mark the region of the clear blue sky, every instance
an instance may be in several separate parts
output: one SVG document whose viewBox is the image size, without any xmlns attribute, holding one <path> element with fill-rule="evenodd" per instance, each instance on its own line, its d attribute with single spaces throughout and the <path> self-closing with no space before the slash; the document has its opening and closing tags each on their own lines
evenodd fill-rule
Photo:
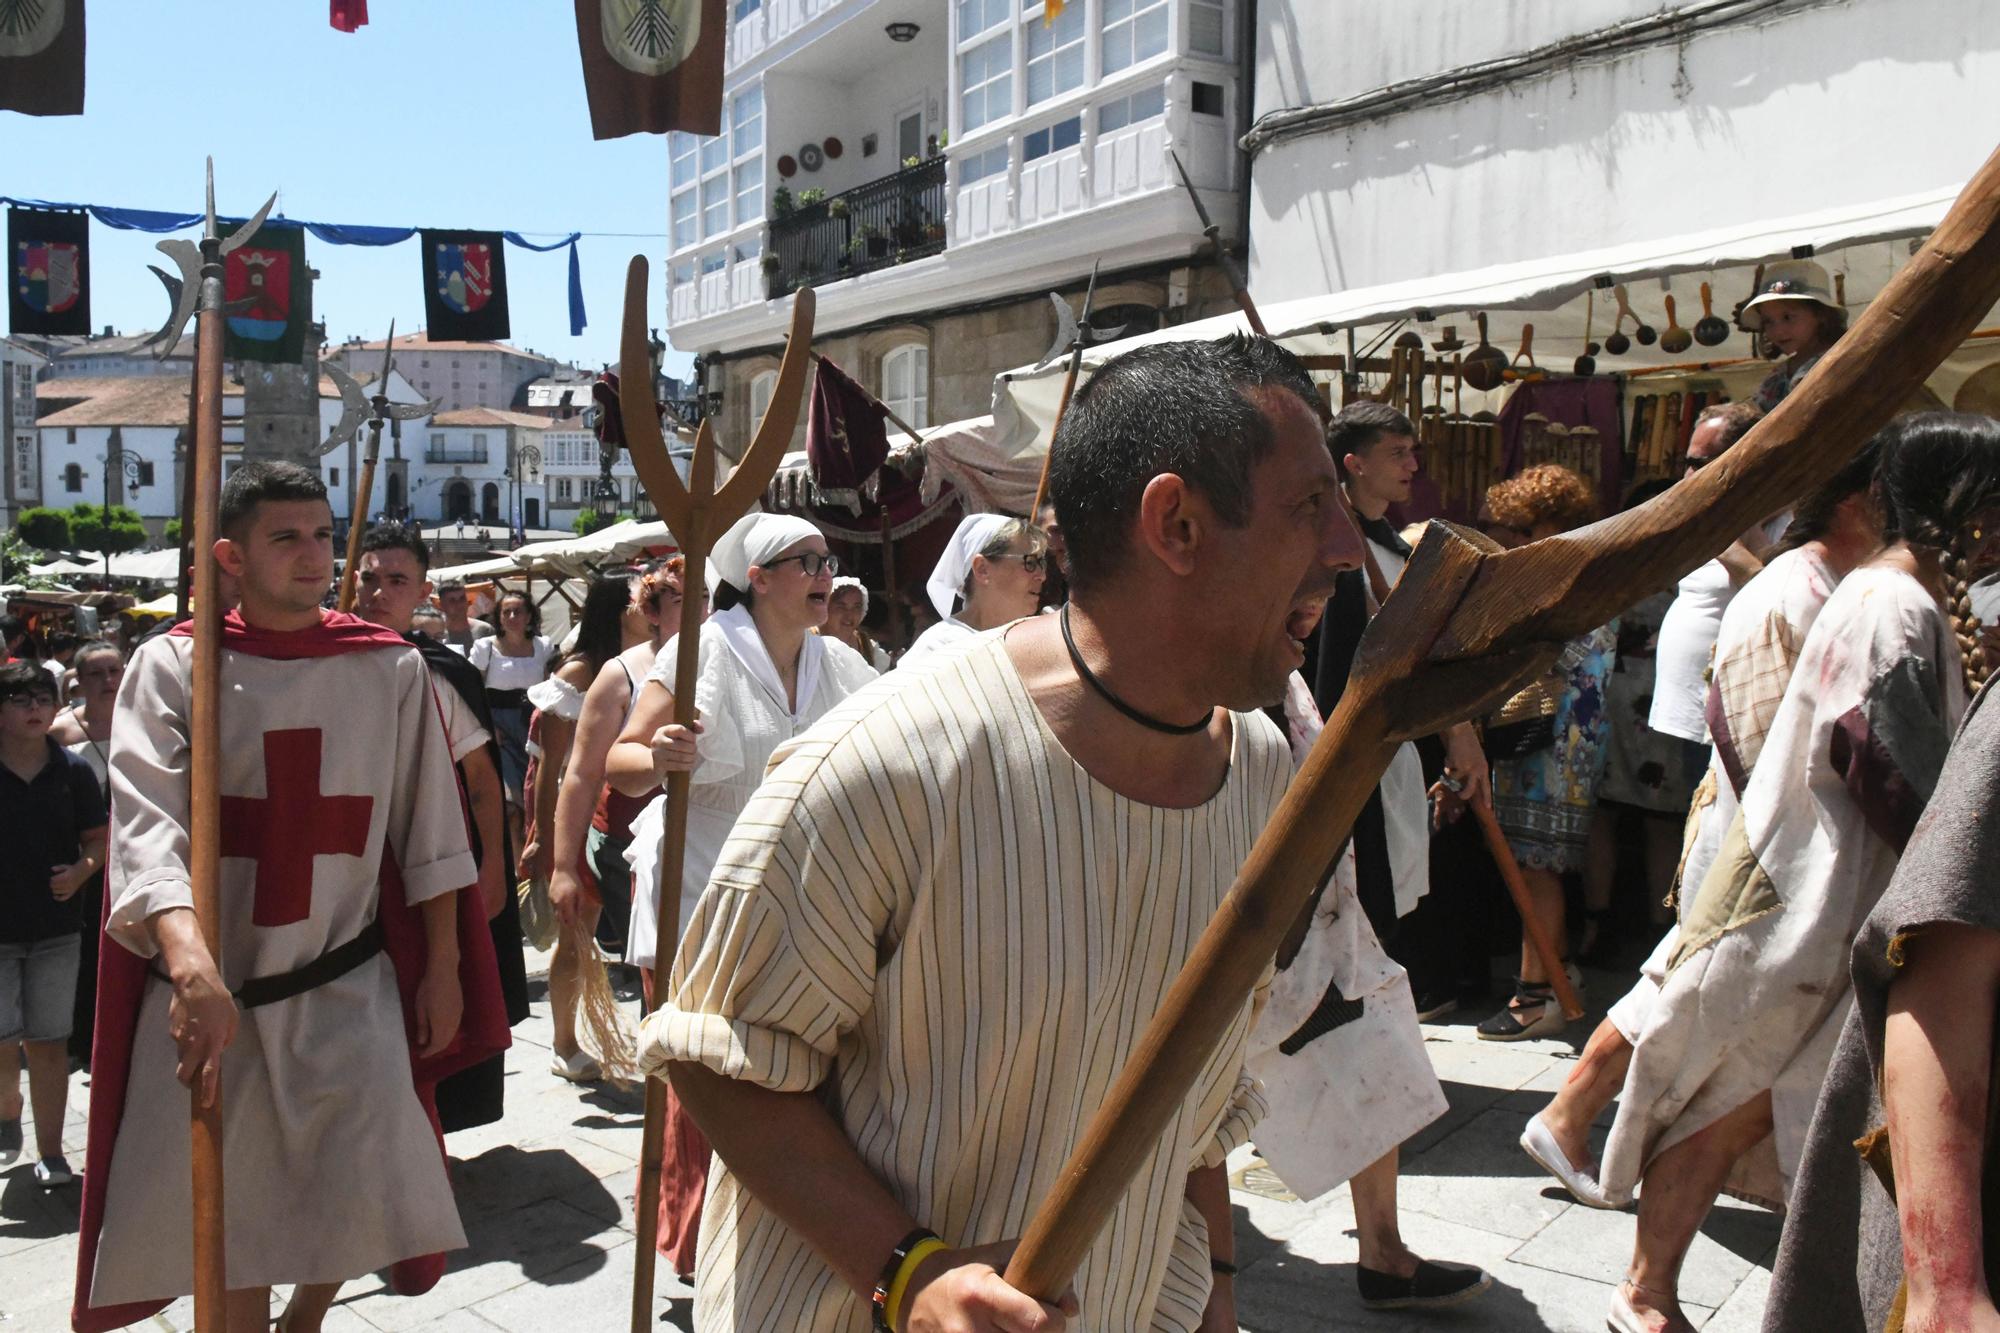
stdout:
<svg viewBox="0 0 2000 1333">
<path fill-rule="evenodd" d="M 350 36 L 329 27 L 327 0 L 89 0 L 86 105 L 81 117 L 37 118 L 0 111 L 0 195 L 177 211 L 200 210 L 203 157 L 215 155 L 220 211 L 247 214 L 274 189 L 287 216 L 321 222 L 509 229 L 543 242 L 574 230 L 635 235 L 585 238 L 579 248 L 589 326 L 580 338 L 568 335 L 565 250 L 539 254 L 507 246 L 513 344 L 590 366 L 616 358 L 626 263 L 636 253 L 652 261 L 649 325 L 665 328 L 662 269 L 666 224 L 666 153 L 661 136 L 592 140 L 571 5 L 560 0 L 375 0 L 369 24 Z M 379 338 L 392 317 L 403 331 L 423 325 L 418 242 L 375 248 L 330 245 L 307 236 L 308 259 L 319 272 L 314 309 L 335 342 L 352 334 Z M 92 323 L 129 332 L 155 327 L 166 311 L 165 295 L 147 268 L 158 236 L 115 230 L 92 221 Z M 688 357 L 668 351 L 669 371 L 684 375 Z"/>
</svg>

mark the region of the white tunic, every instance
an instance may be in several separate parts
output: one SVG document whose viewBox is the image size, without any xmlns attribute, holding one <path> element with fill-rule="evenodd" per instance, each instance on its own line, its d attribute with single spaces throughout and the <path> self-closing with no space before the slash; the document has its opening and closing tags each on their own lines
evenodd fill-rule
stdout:
<svg viewBox="0 0 2000 1333">
<path fill-rule="evenodd" d="M 1725 612 L 1714 655 L 1711 710 L 1719 710 L 1726 733 L 1721 747 L 1734 751 L 1743 774 L 1753 771 L 1764 739 L 1811 628 L 1840 578 L 1812 549 L 1801 547 L 1779 554 L 1744 587 Z M 1697 893 L 1739 808 L 1739 792 L 1730 772 L 1732 759 L 1712 750 L 1707 773 L 1695 792 L 1688 818 L 1680 871 L 1676 913 L 1684 912 Z M 1676 921 L 1644 963 L 1637 983 L 1606 1014 L 1628 1041 L 1636 1041 L 1643 1030 L 1680 937 Z"/>
<path fill-rule="evenodd" d="M 476 882 L 449 749 L 423 660 L 413 647 L 288 661 L 224 652 L 221 790 L 224 796 L 220 969 L 228 986 L 293 970 L 356 936 L 375 918 L 381 857 L 394 855 L 412 905 Z M 412 1085 L 409 1051 L 393 967 L 380 953 L 357 969 L 304 994 L 246 1011 L 222 1067 L 228 1276 L 231 1286 L 343 1281 L 413 1257 L 466 1245 L 438 1143 Z M 125 676 L 115 716 L 111 759 L 113 827 L 107 933 L 143 958 L 155 952 L 144 922 L 166 908 L 192 905 L 187 868 L 189 638 L 167 636 L 140 646 Z M 175 1046 L 168 1032 L 169 985 L 149 979 L 134 1037 L 128 1094 L 112 1160 L 92 1300 L 99 1305 L 175 1297 L 191 1291 L 189 1096 L 174 1078 Z M 310 870 L 309 915 L 286 924 L 254 925 L 252 916 L 283 917 L 296 910 L 297 881 L 269 873 L 304 841 Z M 297 775 L 277 792 L 266 786 L 271 762 Z"/>
<path fill-rule="evenodd" d="M 1802 651 L 1734 821 L 1693 900 L 1683 910 L 1679 942 L 1634 1054 L 1604 1157 L 1602 1180 L 1614 1197 L 1625 1197 L 1656 1155 L 1768 1090 L 1774 1107 L 1775 1133 L 1738 1164 L 1730 1189 L 1754 1201 L 1781 1207 L 1800 1161 L 1805 1133 L 1852 997 L 1848 963 L 1854 936 L 1894 872 L 1898 849 L 1883 837 L 1884 820 L 1913 818 L 1936 781 L 1948 743 L 1967 704 L 1957 643 L 1937 604 L 1912 576 L 1873 564 L 1850 572 L 1827 601 Z"/>
<path fill-rule="evenodd" d="M 802 646 L 797 679 L 798 707 L 792 709 L 778 685 L 761 670 L 753 670 L 729 644 L 732 625 L 739 634 L 750 616 L 740 607 L 712 615 L 701 627 L 695 704 L 704 729 L 697 743 L 698 762 L 691 775 L 685 857 L 674 940 L 685 927 L 734 823 L 763 779 L 767 762 L 781 743 L 799 734 L 839 702 L 878 676 L 860 655 L 839 640 L 808 634 Z M 626 858 L 632 867 L 634 891 L 625 962 L 648 969 L 656 966 L 661 842 L 664 829 L 666 796 L 662 793 L 634 821 Z M 671 690 L 677 666 L 678 635 L 660 648 L 648 678 Z"/>
<path fill-rule="evenodd" d="M 904 669 L 918 664 L 935 654 L 962 651 L 977 640 L 983 632 L 954 617 L 949 617 L 932 625 L 919 635 L 900 660 L 899 667 Z"/>
<path fill-rule="evenodd" d="M 1449 1106 L 1428 1056 L 1405 970 L 1386 956 L 1358 898 L 1354 853 L 1350 841 L 1321 897 L 1297 954 L 1272 981 L 1267 1002 L 1253 1025 L 1245 1067 L 1263 1086 L 1268 1112 L 1254 1133 L 1257 1150 L 1293 1193 L 1306 1200 L 1331 1191 L 1442 1115 Z M 1309 690 L 1295 672 L 1287 710 L 1295 763 L 1301 763 L 1321 727 Z"/>
<path fill-rule="evenodd" d="M 1261 714 L 1233 714 L 1230 771 L 1212 798 L 1186 810 L 1146 806 L 1105 788 L 1063 751 L 997 638 L 900 683 L 892 676 L 854 696 L 781 755 L 730 839 L 675 961 L 667 1002 L 642 1029 L 641 1065 L 682 1058 L 783 1093 L 817 1089 L 864 1162 L 916 1218 L 955 1245 L 1016 1237 L 1044 1198 L 1282 796 L 1291 768 L 1281 737 Z M 1242 1070 L 1247 1004 L 1144 1160 L 1078 1272 L 1079 1333 L 1186 1333 L 1198 1327 L 1210 1286 L 1208 1235 L 1184 1193 L 1189 1170 L 1221 1163 L 1254 1122 L 1262 1103 Z M 866 1333 L 867 1305 L 718 1161 L 703 1218 L 694 1315 L 696 1328 L 822 1333 Z"/>
</svg>

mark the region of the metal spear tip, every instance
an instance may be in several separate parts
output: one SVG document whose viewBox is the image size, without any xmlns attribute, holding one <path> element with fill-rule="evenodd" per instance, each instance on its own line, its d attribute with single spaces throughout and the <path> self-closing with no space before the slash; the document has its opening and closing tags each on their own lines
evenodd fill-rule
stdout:
<svg viewBox="0 0 2000 1333">
<path fill-rule="evenodd" d="M 1048 294 L 1056 312 L 1057 324 L 1056 337 L 1043 357 L 1034 365 L 1039 369 L 1057 360 L 1070 348 L 1078 334 L 1078 321 L 1070 306 L 1057 294 L 1052 292 Z"/>
<path fill-rule="evenodd" d="M 277 192 L 273 192 L 251 218 L 236 228 L 228 238 L 222 240 L 220 253 L 226 255 L 246 244 L 264 225 L 275 204 Z M 209 223 L 211 237 L 216 233 L 212 197 L 210 202 Z"/>
</svg>

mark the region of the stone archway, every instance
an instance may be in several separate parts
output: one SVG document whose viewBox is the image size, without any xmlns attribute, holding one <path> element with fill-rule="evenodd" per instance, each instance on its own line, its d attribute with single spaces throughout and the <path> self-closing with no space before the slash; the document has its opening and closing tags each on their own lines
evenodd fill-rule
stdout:
<svg viewBox="0 0 2000 1333">
<path fill-rule="evenodd" d="M 443 522 L 450 523 L 461 521 L 470 522 L 473 518 L 472 498 L 470 484 L 462 479 L 455 479 L 446 483 L 442 496 Z"/>
</svg>

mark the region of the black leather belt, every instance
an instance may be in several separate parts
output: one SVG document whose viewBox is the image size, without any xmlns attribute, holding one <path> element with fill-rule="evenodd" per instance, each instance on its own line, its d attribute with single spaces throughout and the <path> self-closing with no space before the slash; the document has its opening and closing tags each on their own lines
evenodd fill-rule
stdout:
<svg viewBox="0 0 2000 1333">
<path fill-rule="evenodd" d="M 279 974 L 246 980 L 231 993 L 241 1009 L 247 1010 L 285 1000 L 327 984 L 358 968 L 383 950 L 385 937 L 378 919 L 371 923 L 349 941 L 334 947 L 301 967 Z M 163 980 L 171 980 L 155 966 L 152 974 Z"/>
<path fill-rule="evenodd" d="M 489 707 L 526 708 L 530 706 L 527 690 L 508 690 L 487 688 L 484 694 Z"/>
</svg>

